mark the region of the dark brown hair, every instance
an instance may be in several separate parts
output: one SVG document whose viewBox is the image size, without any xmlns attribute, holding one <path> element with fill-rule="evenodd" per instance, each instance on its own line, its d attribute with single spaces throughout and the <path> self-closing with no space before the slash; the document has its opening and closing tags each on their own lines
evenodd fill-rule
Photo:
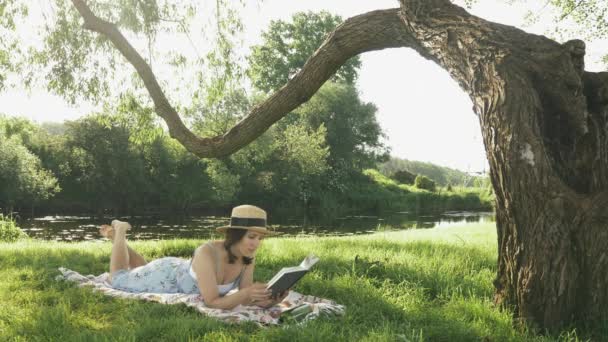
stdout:
<svg viewBox="0 0 608 342">
<path fill-rule="evenodd" d="M 238 257 L 234 255 L 231 251 L 230 247 L 235 244 L 242 240 L 248 230 L 244 229 L 237 229 L 231 228 L 226 230 L 225 235 L 224 246 L 228 254 L 228 260 L 230 264 L 234 264 Z M 253 258 L 244 256 L 242 258 L 243 264 L 247 265 L 252 264 Z"/>
</svg>

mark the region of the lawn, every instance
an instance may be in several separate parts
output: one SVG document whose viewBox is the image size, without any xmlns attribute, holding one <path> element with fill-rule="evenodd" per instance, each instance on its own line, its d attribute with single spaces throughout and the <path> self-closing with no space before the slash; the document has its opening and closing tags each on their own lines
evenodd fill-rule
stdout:
<svg viewBox="0 0 608 342">
<path fill-rule="evenodd" d="M 250 323 L 231 325 L 206 317 L 183 305 L 172 306 L 155 303 L 110 298 L 72 284 L 54 280 L 61 265 L 85 274 L 98 274 L 107 270 L 111 245 L 107 242 L 64 243 L 30 240 L 13 243 L 0 243 L 0 304 L 0 340 L 117 341 L 191 340 L 212 341 L 268 340 L 275 341 L 563 341 L 579 340 L 574 331 L 564 332 L 560 337 L 543 337 L 513 327 L 510 313 L 492 305 L 492 283 L 496 270 L 496 233 L 493 224 L 469 224 L 465 226 L 380 233 L 365 236 L 335 237 L 270 238 L 265 241 L 257 256 L 256 278 L 260 281 L 268 280 L 280 267 L 296 265 L 311 251 L 322 259 L 296 287 L 297 292 L 333 299 L 347 307 L 345 317 L 317 320 L 304 325 L 262 328 Z M 149 259 L 168 255 L 188 258 L 201 240 L 136 241 L 131 245 Z"/>
</svg>

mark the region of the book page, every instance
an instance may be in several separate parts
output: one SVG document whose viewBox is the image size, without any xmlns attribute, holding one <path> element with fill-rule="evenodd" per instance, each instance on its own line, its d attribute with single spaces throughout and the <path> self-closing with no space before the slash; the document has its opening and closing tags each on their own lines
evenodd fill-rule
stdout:
<svg viewBox="0 0 608 342">
<path fill-rule="evenodd" d="M 299 272 L 300 271 L 307 271 L 315 264 L 319 261 L 319 258 L 313 255 L 314 254 L 309 254 L 302 262 L 299 266 L 287 267 L 283 268 L 273 277 L 267 282 L 269 289 L 276 282 L 286 275 L 286 274 Z"/>
<path fill-rule="evenodd" d="M 320 260 L 320 259 L 313 254 L 309 254 L 302 262 L 300 265 L 300 267 L 302 267 L 308 270 L 309 269 Z"/>
<path fill-rule="evenodd" d="M 295 266 L 291 267 L 287 267 L 283 268 L 269 281 L 268 282 L 269 285 L 273 284 L 274 282 L 286 273 L 300 270 L 304 269 L 300 266 Z"/>
</svg>

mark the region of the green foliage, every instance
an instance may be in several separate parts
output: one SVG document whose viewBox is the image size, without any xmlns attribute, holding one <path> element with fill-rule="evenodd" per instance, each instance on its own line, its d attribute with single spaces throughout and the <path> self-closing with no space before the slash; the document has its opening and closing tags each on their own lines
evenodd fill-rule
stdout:
<svg viewBox="0 0 608 342">
<path fill-rule="evenodd" d="M 251 106 L 245 87 L 245 77 L 239 53 L 242 43 L 238 38 L 243 29 L 238 9 L 234 2 L 224 0 L 216 2 L 216 32 L 214 44 L 212 50 L 205 56 L 203 65 L 204 69 L 197 77 L 197 86 L 192 96 L 192 102 L 185 110 L 186 116 L 192 120 L 192 127 L 195 132 L 204 137 L 213 137 L 224 134 L 235 124 L 247 115 Z"/>
<path fill-rule="evenodd" d="M 116 213 L 158 208 L 180 215 L 185 214 L 190 208 L 209 202 L 213 194 L 210 176 L 206 171 L 208 164 L 186 151 L 179 143 L 167 137 L 163 130 L 147 119 L 152 117 L 150 110 L 142 106 L 133 98 L 127 97 L 118 107 L 114 115 L 106 114 L 98 114 L 73 122 L 69 122 L 62 142 L 50 154 L 48 162 L 57 173 L 64 190 L 53 203 L 60 208 L 101 212 L 105 209 L 111 209 Z"/>
<path fill-rule="evenodd" d="M 40 124 L 40 128 L 45 132 L 52 136 L 59 136 L 64 135 L 67 129 L 66 125 L 62 122 L 44 122 Z"/>
<path fill-rule="evenodd" d="M 63 1 L 57 1 L 55 11 L 56 22 L 52 23 L 47 23 L 49 32 L 45 39 L 43 48 L 34 50 L 31 54 L 29 61 L 33 67 L 26 76 L 26 84 L 46 83 L 49 90 L 54 93 L 62 96 L 73 104 L 79 97 L 96 102 L 110 94 L 109 77 L 115 76 L 116 53 L 106 40 L 100 39 L 96 34 L 82 29 L 81 18 L 71 2 Z M 41 79 L 41 75 L 46 75 L 46 79 Z"/>
<path fill-rule="evenodd" d="M 323 124 L 327 130 L 326 138 L 329 149 L 329 163 L 334 169 L 341 168 L 359 170 L 370 167 L 386 158 L 388 148 L 382 143 L 381 139 L 384 135 L 376 117 L 377 109 L 374 104 L 362 102 L 355 86 L 343 83 L 328 82 L 322 86 L 316 94 L 306 103 L 301 106 L 295 111 L 296 115 L 288 116 L 285 121 L 298 121 L 315 130 Z"/>
<path fill-rule="evenodd" d="M 17 27 L 16 23 L 20 21 L 23 17 L 27 16 L 27 6 L 19 1 L 15 0 L 3 0 L 0 4 L 0 37 L 3 37 L 0 40 L 0 91 L 3 91 L 7 86 L 8 76 L 11 74 L 16 74 L 21 68 L 23 64 L 21 45 L 15 32 Z"/>
<path fill-rule="evenodd" d="M 18 117 L 7 117 L 1 114 L 0 115 L 0 134 L 3 134 L 7 138 L 11 138 L 15 137 L 20 143 L 27 147 L 32 147 L 36 144 L 36 140 L 39 136 L 41 132 L 39 127 L 27 119 Z"/>
<path fill-rule="evenodd" d="M 392 157 L 387 161 L 378 165 L 378 169 L 385 175 L 391 175 L 398 171 L 404 170 L 411 173 L 423 175 L 433 180 L 440 186 L 446 186 L 450 184 L 457 186 L 474 186 L 475 182 L 489 182 L 488 176 L 472 176 L 462 171 L 426 162 L 414 161 Z"/>
<path fill-rule="evenodd" d="M 231 202 L 234 198 L 239 188 L 239 175 L 232 172 L 230 170 L 225 164 L 217 160 L 212 160 L 209 164 L 207 170 L 212 183 L 212 188 L 214 192 L 213 200 L 220 205 L 224 205 Z"/>
<path fill-rule="evenodd" d="M 417 175 L 414 184 L 417 188 L 426 190 L 431 191 L 435 191 L 436 187 L 436 185 L 434 181 L 427 177 L 422 175 Z"/>
<path fill-rule="evenodd" d="M 252 48 L 252 52 L 249 58 L 250 68 L 248 72 L 254 86 L 258 89 L 266 93 L 274 91 L 280 88 L 302 68 L 307 60 L 322 43 L 330 32 L 341 23 L 342 19 L 327 12 L 323 11 L 318 13 L 310 12 L 300 12 L 295 14 L 290 22 L 280 20 L 272 21 L 267 31 L 262 33 L 263 44 Z M 361 63 L 359 57 L 353 57 L 336 72 L 332 80 L 336 82 L 343 82 L 349 84 L 354 84 Z"/>
<path fill-rule="evenodd" d="M 213 189 L 213 181 L 206 162 L 189 153 L 183 146 L 176 141 L 159 135 L 149 146 L 144 146 L 143 159 L 145 169 L 143 177 L 147 177 L 145 192 L 140 191 L 139 196 L 148 196 L 151 204 L 160 206 L 162 208 L 171 210 L 175 214 L 186 215 L 190 208 L 211 202 L 213 196 L 220 197 Z M 223 203 L 218 200 L 218 204 Z"/>
<path fill-rule="evenodd" d="M 271 208 L 277 214 L 283 211 L 301 214 L 303 209 L 318 192 L 322 185 L 321 181 L 328 170 L 327 158 L 329 153 L 326 141 L 326 128 L 322 125 L 315 129 L 309 127 L 298 121 L 289 123 L 281 120 L 280 127 L 274 125 L 263 135 L 245 148 L 235 154 L 225 161 L 231 171 L 240 175 L 240 188 L 236 197 L 235 202 L 255 203 L 265 208 Z"/>
<path fill-rule="evenodd" d="M 113 124 L 109 121 L 113 120 L 118 124 L 129 129 L 129 138 L 131 142 L 137 145 L 148 145 L 162 137 L 165 134 L 160 125 L 160 118 L 157 116 L 152 107 L 143 105 L 143 100 L 137 98 L 135 94 L 130 93 L 122 94 L 115 108 L 106 105 L 104 109 L 104 113 L 112 113 L 111 119 L 108 117 L 98 117 L 97 120 L 103 120 L 107 126 Z"/>
<path fill-rule="evenodd" d="M 0 29 L 4 30 L 11 31 L 16 29 L 16 23 L 22 18 L 20 17 L 27 15 L 28 11 L 26 6 L 17 0 L 3 0 L 0 4 Z"/>
<path fill-rule="evenodd" d="M 402 184 L 414 184 L 416 177 L 416 175 L 406 170 L 398 170 L 392 174 L 391 178 Z"/>
<path fill-rule="evenodd" d="M 283 208 L 278 209 L 286 212 L 291 210 L 309 207 L 311 200 L 317 197 L 322 185 L 322 180 L 328 169 L 327 159 L 329 154 L 329 149 L 326 145 L 326 128 L 322 125 L 315 130 L 303 125 L 293 124 L 280 131 L 274 143 L 277 156 L 273 163 L 277 166 L 271 174 L 274 180 L 273 191 L 278 191 L 283 199 Z"/>
<path fill-rule="evenodd" d="M 237 85 L 237 88 L 227 89 L 220 91 L 217 87 L 224 87 L 216 83 L 212 83 L 206 89 L 211 91 L 208 96 L 200 103 L 196 99 L 195 104 L 197 111 L 189 116 L 192 120 L 193 130 L 203 137 L 213 137 L 224 134 L 249 112 L 250 104 L 249 100 L 243 88 Z M 225 82 L 223 81 L 217 80 L 217 82 Z"/>
<path fill-rule="evenodd" d="M 286 127 L 281 133 L 282 137 L 274 142 L 276 144 L 275 149 L 280 153 L 279 157 L 288 164 L 298 169 L 298 174 L 307 175 L 319 175 L 324 173 L 327 169 L 327 165 L 326 161 L 329 154 L 329 148 L 325 146 L 325 139 L 327 131 L 322 123 L 316 131 L 310 131 L 307 127 L 294 124 Z"/>
<path fill-rule="evenodd" d="M 68 139 L 65 145 L 70 153 L 71 166 L 68 174 L 64 175 L 65 180 L 75 185 L 72 195 L 86 203 L 95 201 L 96 205 L 110 207 L 114 204 L 119 207 L 124 207 L 127 203 L 132 202 L 139 193 L 143 193 L 145 188 L 144 165 L 142 159 L 138 157 L 138 152 L 130 143 L 130 129 L 114 117 L 102 114 L 98 114 L 68 124 Z M 75 189 L 86 190 L 81 192 Z"/>
<path fill-rule="evenodd" d="M 102 212 L 111 209 L 118 213 L 160 208 L 183 212 L 191 208 L 227 206 L 236 202 L 249 202 L 296 216 L 331 217 L 364 210 L 377 210 L 385 207 L 365 197 L 379 187 L 361 172 L 385 159 L 388 149 L 381 141 L 383 135 L 376 118 L 377 107 L 361 100 L 354 84 L 360 64 L 359 58 L 352 58 L 312 99 L 282 120 L 251 144 L 228 158 L 210 161 L 197 160 L 169 137 L 161 126 L 141 82 L 118 77 L 131 68 L 105 38 L 82 28 L 82 19 L 69 1 L 60 0 L 49 5 L 52 10 L 43 47 L 35 46 L 31 74 L 49 75 L 49 88 L 73 101 L 82 96 L 104 104 L 102 112 L 62 126 L 43 129 L 26 121 L 11 123 L 9 130 L 17 131 L 22 144 L 39 157 L 43 165 L 57 176 L 63 191 L 53 199 L 53 208 Z M 197 57 L 191 58 L 174 51 L 167 51 L 172 82 L 158 78 L 170 99 L 192 98 L 191 102 L 175 103 L 178 111 L 186 114 L 186 123 L 197 133 L 205 137 L 221 135 L 247 114 L 252 105 L 261 100 L 247 95 L 244 66 L 239 54 L 242 27 L 237 6 L 245 4 L 221 0 L 214 4 L 215 25 L 208 30 L 215 44 L 211 51 L 202 53 L 193 45 Z M 290 22 L 276 21 L 267 29 L 262 45 L 254 48 L 249 76 L 257 90 L 270 91 L 281 85 L 299 69 L 341 19 L 326 12 L 296 14 Z M 149 1 L 121 0 L 116 2 L 88 1 L 95 14 L 117 25 L 151 66 L 162 61 L 154 51 L 157 35 L 183 33 L 191 40 L 193 19 L 202 7 L 196 1 Z M 195 90 L 188 97 L 176 96 L 191 88 Z M 386 188 L 376 192 L 387 196 Z"/>
<path fill-rule="evenodd" d="M 556 32 L 563 33 L 565 29 L 559 24 L 565 19 L 570 19 L 579 25 L 580 29 L 575 33 L 580 34 L 587 39 L 603 39 L 608 38 L 608 3 L 603 0 L 587 0 L 583 1 L 573 0 L 550 0 L 549 3 L 561 12 L 554 20 Z"/>
<path fill-rule="evenodd" d="M 25 34 L 17 35 L 16 40 L 26 47 L 27 52 L 15 60 L 28 64 L 27 72 L 20 74 L 14 73 L 26 87 L 44 87 L 72 102 L 83 99 L 99 104 L 112 103 L 123 93 L 147 94 L 141 80 L 117 49 L 104 37 L 83 27 L 82 18 L 70 0 L 54 0 L 41 6 L 30 4 L 22 6 L 36 8 L 32 12 L 37 14 L 23 19 L 31 26 L 41 22 L 33 28 L 42 33 L 42 44 L 24 44 L 30 40 Z M 200 1 L 188 0 L 123 0 L 115 1 L 98 0 L 86 1 L 95 15 L 115 25 L 136 49 L 152 69 L 158 64 L 162 64 L 167 73 L 156 73 L 159 84 L 169 83 L 163 88 L 176 107 L 185 106 L 178 99 L 186 98 L 181 88 L 186 88 L 192 98 L 192 88 L 198 89 L 196 78 L 204 73 L 201 67 L 206 57 L 200 53 L 194 41 L 205 39 L 201 34 L 211 34 L 215 28 L 224 25 L 225 17 L 218 15 L 216 24 L 203 24 L 199 15 L 205 6 Z M 171 36 L 188 39 L 195 53 L 168 49 L 159 37 Z M 230 7 L 226 1 L 216 1 L 217 6 Z M 42 16 L 44 20 L 40 22 L 38 15 Z M 176 84 L 175 79 L 183 80 Z M 2 55 L 0 47 L 0 60 Z"/>
<path fill-rule="evenodd" d="M 375 152 L 383 147 L 377 142 L 381 131 L 375 119 L 375 107 L 361 103 L 354 86 L 329 84 L 320 91 L 327 96 L 314 99 L 300 108 L 296 113 L 283 120 L 256 141 L 227 159 L 217 162 L 212 162 L 208 171 L 213 182 L 216 194 L 221 194 L 220 204 L 229 201 L 255 203 L 274 210 L 279 213 L 293 211 L 306 215 L 312 205 L 319 202 L 324 183 L 332 183 L 331 176 L 338 165 L 345 169 L 353 165 L 359 168 L 376 162 Z M 262 99 L 248 99 L 242 86 L 241 74 L 238 61 L 234 51 L 236 43 L 232 36 L 241 29 L 236 20 L 230 18 L 231 12 L 222 12 L 226 23 L 232 23 L 233 31 L 227 26 L 222 26 L 219 32 L 224 32 L 214 52 L 209 56 L 211 75 L 210 81 L 205 83 L 195 97 L 191 118 L 196 132 L 204 136 L 215 136 L 223 134 L 246 114 L 253 103 Z M 330 25 L 329 20 L 338 20 L 326 14 L 318 15 L 297 15 L 290 38 L 295 41 L 293 53 L 302 58 L 308 58 L 300 50 L 307 48 L 313 49 L 312 45 L 302 45 L 316 39 L 320 32 L 310 28 L 325 23 L 329 31 L 337 22 Z M 342 186 L 343 180 L 338 180 L 338 186 Z M 339 122 L 344 117 L 346 123 Z"/>
<path fill-rule="evenodd" d="M 56 212 L 90 212 L 100 214 L 111 209 L 113 215 L 158 211 L 179 215 L 187 214 L 190 210 L 220 208 L 240 203 L 253 203 L 268 209 L 276 219 L 285 218 L 303 219 L 320 223 L 327 220 L 346 215 L 376 214 L 396 210 L 425 211 L 491 209 L 492 197 L 489 183 L 475 182 L 486 188 L 468 190 L 455 187 L 456 191 L 431 194 L 411 186 L 399 184 L 375 170 L 358 171 L 355 167 L 365 165 L 360 161 L 353 161 L 352 152 L 345 146 L 340 157 L 341 135 L 348 137 L 349 131 L 341 131 L 331 120 L 331 116 L 318 114 L 341 108 L 336 104 L 331 106 L 323 101 L 340 103 L 340 97 L 332 95 L 335 89 L 348 89 L 335 84 L 321 90 L 322 96 L 327 91 L 330 95 L 310 103 L 277 124 L 245 148 L 229 157 L 219 160 L 200 160 L 186 150 L 149 119 L 152 112 L 133 97 L 126 95 L 111 114 L 101 113 L 59 126 L 42 128 L 26 120 L 5 119 L 0 127 L 3 132 L 8 128 L 15 142 L 27 141 L 43 167 L 55 174 L 62 191 L 38 208 Z M 328 142 L 329 134 L 326 123 L 333 127 L 334 151 Z M 48 133 L 47 128 L 56 133 Z"/>
<path fill-rule="evenodd" d="M 24 205 L 31 206 L 34 204 L 48 199 L 60 190 L 56 179 L 51 172 L 43 168 L 38 157 L 30 152 L 16 137 L 10 138 L 6 138 L 4 134 L 0 134 L 0 205 L 5 208 L 10 212 L 13 207 Z"/>
<path fill-rule="evenodd" d="M 369 169 L 364 171 L 367 181 L 359 180 L 355 187 L 351 188 L 353 205 L 359 207 L 355 213 L 362 212 L 381 214 L 386 212 L 407 211 L 414 213 L 421 213 L 468 210 L 493 210 L 494 194 L 485 189 L 469 188 L 456 188 L 453 192 L 441 191 L 430 192 L 417 187 L 398 183 L 376 170 Z"/>
<path fill-rule="evenodd" d="M 362 177 L 361 170 L 374 164 L 381 159 L 386 148 L 379 140 L 382 134 L 375 117 L 376 110 L 374 106 L 361 101 L 354 86 L 327 82 L 312 99 L 279 122 L 242 154 L 238 153 L 232 159 L 231 169 L 240 174 L 242 190 L 237 198 L 244 202 L 253 203 L 272 209 L 276 216 L 295 216 L 313 219 L 331 218 L 356 209 L 358 205 L 347 200 L 348 194 Z"/>
<path fill-rule="evenodd" d="M 27 234 L 20 229 L 16 224 L 16 223 L 11 216 L 5 216 L 0 212 L 0 242 L 14 242 L 23 239 L 27 238 Z"/>
</svg>

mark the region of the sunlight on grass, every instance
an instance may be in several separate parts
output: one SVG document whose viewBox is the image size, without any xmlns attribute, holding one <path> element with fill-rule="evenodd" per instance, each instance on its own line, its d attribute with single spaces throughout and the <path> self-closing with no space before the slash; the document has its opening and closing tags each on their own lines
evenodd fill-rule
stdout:
<svg viewBox="0 0 608 342">
<path fill-rule="evenodd" d="M 249 339 L 261 340 L 416 341 L 522 341 L 554 341 L 549 337 L 537 336 L 513 328 L 510 313 L 496 308 L 492 303 L 492 282 L 496 272 L 496 233 L 493 224 L 469 224 L 446 228 L 384 232 L 365 236 L 320 238 L 304 237 L 267 239 L 258 254 L 256 276 L 259 281 L 269 279 L 280 267 L 297 265 L 309 252 L 318 255 L 322 260 L 295 288 L 300 292 L 333 299 L 347 306 L 346 316 L 340 318 L 318 320 L 303 326 L 261 329 L 252 324 L 229 325 L 205 317 L 184 306 L 172 306 L 110 298 L 54 279 L 61 265 L 85 274 L 97 274 L 107 271 L 111 243 L 63 243 L 32 240 L 0 245 L 0 265 L 4 275 L 0 280 L 0 298 L 5 308 L 0 311 L 0 340 L 14 339 L 69 340 L 110 339 L 137 340 L 180 340 L 227 341 Z M 188 258 L 201 240 L 135 241 L 132 246 L 150 259 L 170 255 Z M 573 332 L 564 332 L 557 340 L 576 341 L 579 337 Z"/>
</svg>

